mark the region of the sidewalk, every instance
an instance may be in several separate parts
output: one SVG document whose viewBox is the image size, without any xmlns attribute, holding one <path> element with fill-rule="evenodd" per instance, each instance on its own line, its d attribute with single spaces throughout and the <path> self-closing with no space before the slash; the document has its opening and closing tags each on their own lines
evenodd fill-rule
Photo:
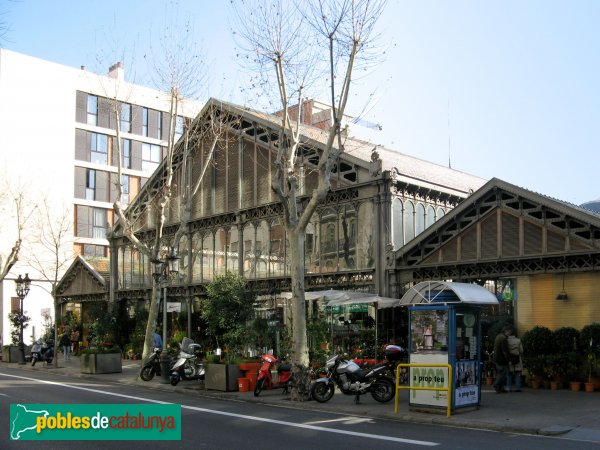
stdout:
<svg viewBox="0 0 600 450">
<path fill-rule="evenodd" d="M 109 382 L 170 391 L 193 391 L 195 395 L 223 399 L 269 404 L 286 407 L 316 410 L 338 413 L 345 415 L 432 424 L 438 424 L 519 433 L 562 436 L 600 443 L 600 393 L 573 392 L 569 390 L 525 389 L 519 393 L 496 394 L 490 386 L 482 386 L 481 408 L 459 410 L 446 418 L 445 411 L 435 414 L 410 411 L 408 403 L 408 390 L 401 391 L 398 414 L 394 413 L 394 402 L 379 404 L 368 395 L 362 396 L 360 404 L 355 405 L 353 396 L 341 395 L 337 390 L 331 401 L 321 404 L 314 401 L 304 402 L 291 402 L 288 396 L 282 394 L 280 389 L 262 392 L 258 398 L 251 392 L 225 392 L 205 390 L 202 383 L 181 381 L 176 387 L 161 383 L 158 377 L 147 383 L 138 378 L 141 361 L 123 360 L 123 372 L 112 374 L 81 374 L 78 356 L 66 362 L 59 357 L 59 368 L 45 366 L 40 363 L 33 367 L 29 364 L 22 366 L 12 363 L 0 362 L 0 371 L 8 372 L 17 368 L 32 372 L 45 371 L 104 382 Z"/>
</svg>

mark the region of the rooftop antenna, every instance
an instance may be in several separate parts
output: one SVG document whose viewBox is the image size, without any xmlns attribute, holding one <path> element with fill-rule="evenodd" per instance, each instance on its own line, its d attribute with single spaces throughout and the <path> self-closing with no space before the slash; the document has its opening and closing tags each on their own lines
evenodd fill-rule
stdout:
<svg viewBox="0 0 600 450">
<path fill-rule="evenodd" d="M 448 100 L 448 167 L 451 168 L 451 150 L 450 131 L 450 115 L 449 102 L 449 98 Z"/>
</svg>

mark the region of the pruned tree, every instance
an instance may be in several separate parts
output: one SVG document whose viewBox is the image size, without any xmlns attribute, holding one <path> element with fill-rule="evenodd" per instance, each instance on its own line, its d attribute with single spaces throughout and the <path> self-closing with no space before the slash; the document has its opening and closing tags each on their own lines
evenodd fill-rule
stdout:
<svg viewBox="0 0 600 450">
<path fill-rule="evenodd" d="M 306 328 L 305 297 L 305 244 L 306 230 L 318 205 L 324 201 L 330 189 L 330 178 L 344 149 L 344 138 L 341 126 L 356 69 L 363 64 L 369 65 L 379 61 L 372 51 L 376 37 L 375 26 L 385 6 L 385 0 L 306 0 L 295 5 L 288 1 L 244 0 L 238 3 L 235 33 L 243 50 L 247 52 L 247 57 L 240 58 L 254 75 L 252 85 L 276 94 L 280 118 L 279 143 L 275 162 L 276 174 L 272 182 L 272 188 L 283 205 L 285 227 L 290 249 L 292 298 L 292 324 L 293 342 L 292 361 L 297 366 L 306 367 L 309 363 Z M 332 119 L 325 130 L 325 137 L 317 165 L 318 183 L 305 207 L 301 209 L 298 199 L 302 192 L 301 170 L 302 122 L 302 101 L 311 92 L 319 95 L 326 91 Z"/>
<path fill-rule="evenodd" d="M 116 200 L 112 206 L 117 218 L 113 231 L 122 233 L 138 251 L 149 259 L 164 259 L 172 249 L 177 249 L 180 241 L 187 231 L 192 209 L 192 199 L 197 194 L 208 165 L 220 139 L 226 134 L 228 118 L 217 114 L 216 108 L 206 113 L 207 120 L 193 124 L 189 121 L 184 128 L 184 135 L 176 141 L 177 118 L 185 113 L 186 99 L 194 98 L 194 92 L 202 86 L 205 80 L 204 70 L 201 53 L 196 46 L 191 25 L 187 22 L 180 26 L 176 23 L 166 27 L 158 49 L 150 59 L 152 77 L 157 88 L 164 92 L 169 106 L 168 116 L 170 125 L 167 139 L 164 159 L 154 176 L 158 179 L 157 188 L 151 200 L 154 217 L 155 232 L 151 242 L 142 241 L 138 236 L 139 224 L 127 214 L 121 202 L 122 190 L 120 183 L 116 184 Z M 158 280 L 153 280 L 152 292 L 144 342 L 143 359 L 152 353 L 152 339 L 158 317 L 160 288 Z M 118 163 L 118 181 L 122 172 L 121 125 L 121 101 L 116 93 L 110 96 L 116 131 L 115 149 Z M 208 152 L 205 164 L 197 178 L 192 180 L 193 173 L 188 168 L 188 164 L 193 155 L 193 151 L 201 143 L 208 143 Z M 173 209 L 177 211 L 176 216 L 180 217 L 180 225 L 174 236 L 167 239 L 164 235 L 164 230 L 167 223 L 167 214 Z"/>
<path fill-rule="evenodd" d="M 47 281 L 50 285 L 50 291 L 53 301 L 55 323 L 54 330 L 54 342 L 58 343 L 58 328 L 59 306 L 56 294 L 56 288 L 66 269 L 73 259 L 72 211 L 65 205 L 58 207 L 53 206 L 47 198 L 40 203 L 35 226 L 36 233 L 31 236 L 30 250 L 25 257 L 29 266 L 37 272 L 40 279 Z M 58 358 L 54 358 L 54 366 L 58 368 Z"/>
</svg>

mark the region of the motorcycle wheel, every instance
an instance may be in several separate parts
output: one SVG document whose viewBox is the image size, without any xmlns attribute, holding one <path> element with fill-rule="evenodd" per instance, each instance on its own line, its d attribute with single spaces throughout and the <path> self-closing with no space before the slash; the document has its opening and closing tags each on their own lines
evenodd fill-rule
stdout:
<svg viewBox="0 0 600 450">
<path fill-rule="evenodd" d="M 374 383 L 371 393 L 372 397 L 377 401 L 383 403 L 387 402 L 394 398 L 395 394 L 395 386 L 390 380 L 385 378 L 382 378 Z"/>
<path fill-rule="evenodd" d="M 314 398 L 317 402 L 324 403 L 328 401 L 333 397 L 334 393 L 334 385 L 329 383 L 319 382 L 315 382 L 311 389 L 311 394 L 313 399 Z"/>
<path fill-rule="evenodd" d="M 180 381 L 180 377 L 178 373 L 177 372 L 173 372 L 170 376 L 170 383 L 172 386 L 176 386 L 179 382 Z"/>
<path fill-rule="evenodd" d="M 140 372 L 140 378 L 144 381 L 149 381 L 153 379 L 155 374 L 155 372 L 154 368 L 152 364 L 146 364 L 142 369 Z"/>
<path fill-rule="evenodd" d="M 263 389 L 265 381 L 265 378 L 260 378 L 262 379 L 258 380 L 254 389 L 254 396 L 257 397 L 258 397 Z"/>
</svg>

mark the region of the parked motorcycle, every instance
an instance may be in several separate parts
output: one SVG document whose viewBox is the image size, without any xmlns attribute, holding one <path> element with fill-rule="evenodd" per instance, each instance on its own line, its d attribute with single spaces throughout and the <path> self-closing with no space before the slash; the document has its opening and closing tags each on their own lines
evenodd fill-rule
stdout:
<svg viewBox="0 0 600 450">
<path fill-rule="evenodd" d="M 271 389 L 282 388 L 284 393 L 288 393 L 290 387 L 292 382 L 292 375 L 291 364 L 282 362 L 278 364 L 278 360 L 273 354 L 265 354 L 261 356 L 262 365 L 259 370 L 253 396 L 259 396 L 263 389 Z M 273 381 L 271 371 L 273 366 L 277 367 L 277 381 Z"/>
<path fill-rule="evenodd" d="M 370 393 L 375 400 L 382 403 L 390 401 L 395 396 L 395 388 L 394 384 L 387 374 L 388 368 L 384 365 L 379 365 L 366 370 L 361 369 L 359 365 L 352 361 L 341 359 L 338 355 L 334 355 L 327 360 L 325 367 L 327 376 L 319 378 L 316 380 L 311 389 L 312 398 L 321 403 L 327 402 L 333 397 L 336 385 L 344 395 L 355 395 L 355 403 L 359 403 L 360 395 Z"/>
<path fill-rule="evenodd" d="M 51 364 L 53 360 L 54 352 L 54 347 L 52 341 L 47 342 L 43 342 L 39 339 L 32 347 L 31 354 L 31 358 L 32 366 L 35 366 L 36 362 L 40 360 L 47 364 Z"/>
<path fill-rule="evenodd" d="M 180 351 L 171 369 L 170 380 L 171 385 L 176 386 L 181 379 L 186 380 L 204 380 L 205 376 L 205 369 L 204 365 L 201 361 L 200 349 L 200 345 L 194 342 L 193 340 L 185 337 L 180 345 Z"/>
<path fill-rule="evenodd" d="M 153 379 L 155 375 L 162 376 L 161 365 L 160 356 L 161 358 L 162 349 L 157 347 L 158 348 L 154 348 L 154 351 L 145 365 L 141 368 L 140 373 L 140 378 L 144 381 L 149 381 Z"/>
</svg>

